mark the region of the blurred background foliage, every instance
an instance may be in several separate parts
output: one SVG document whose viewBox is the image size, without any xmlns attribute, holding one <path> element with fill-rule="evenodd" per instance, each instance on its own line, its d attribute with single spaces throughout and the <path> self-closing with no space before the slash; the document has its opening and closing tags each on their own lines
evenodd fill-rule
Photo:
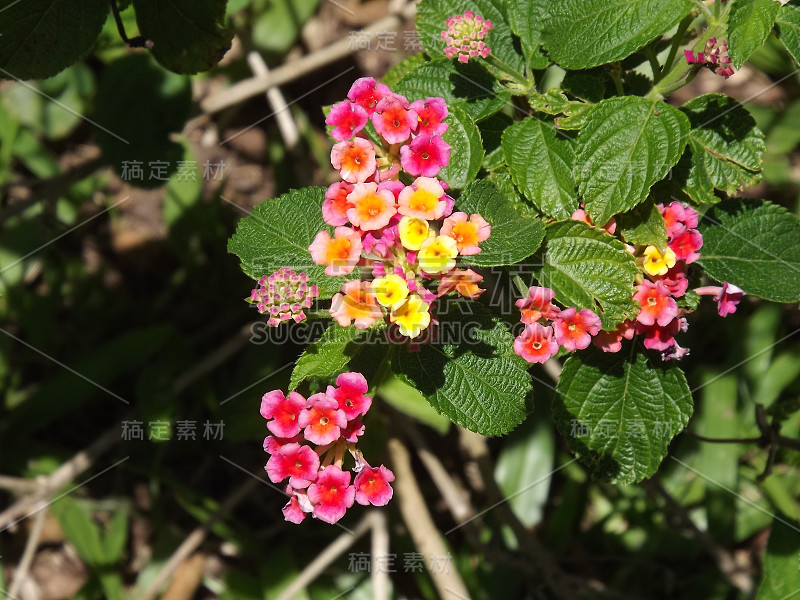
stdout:
<svg viewBox="0 0 800 600">
<path fill-rule="evenodd" d="M 237 222 L 254 205 L 291 188 L 332 181 L 321 107 L 341 99 L 358 74 L 378 76 L 413 51 L 365 49 L 281 87 L 301 138 L 289 151 L 262 95 L 213 115 L 203 114 L 197 101 L 251 74 L 245 56 L 254 49 L 273 67 L 345 37 L 387 14 L 387 1 L 345 3 L 281 0 L 229 0 L 228 13 L 236 35 L 233 49 L 216 69 L 192 78 L 167 72 L 143 51 L 125 47 L 110 16 L 92 55 L 48 80 L 0 83 L 0 473 L 13 478 L 1 493 L 5 507 L 22 495 L 16 479 L 47 475 L 104 434 L 115 442 L 59 495 L 96 474 L 102 475 L 52 504 L 29 576 L 44 600 L 141 597 L 185 538 L 212 515 L 232 492 L 263 473 L 261 394 L 285 386 L 302 343 L 249 343 L 251 325 L 261 319 L 243 300 L 251 286 L 225 245 Z M 474 598 L 549 598 L 525 549 L 527 535 L 540 539 L 565 572 L 597 584 L 597 597 L 717 599 L 748 598 L 763 576 L 776 583 L 758 593 L 759 600 L 782 600 L 799 588 L 800 454 L 784 447 L 773 453 L 758 444 L 711 444 L 685 433 L 676 440 L 657 477 L 641 486 L 622 487 L 590 481 L 556 434 L 547 410 L 554 391 L 544 371 L 537 371 L 536 412 L 508 438 L 490 440 L 494 476 L 511 509 L 491 511 L 445 538 L 453 560 Z M 759 438 L 755 405 L 782 419 L 782 435 L 800 436 L 800 315 L 795 307 L 748 301 L 724 322 L 705 304 L 686 337 L 692 354 L 683 362 L 697 405 L 689 430 L 710 438 Z M 274 599 L 342 531 L 318 522 L 284 524 L 281 494 L 258 482 L 235 508 L 214 524 L 192 558 L 182 561 L 164 598 Z M 706 72 L 672 98 L 677 104 L 703 92 L 722 91 L 745 101 L 768 138 L 763 182 L 747 195 L 769 198 L 800 214 L 800 79 L 791 60 L 772 39 L 737 76 L 726 82 Z M 493 504 L 492 487 L 459 442 L 459 434 L 398 379 L 384 383 L 367 424 L 366 453 L 377 462 L 386 458 L 385 439 L 397 435 L 414 451 L 427 447 L 478 510 Z M 402 555 L 417 551 L 394 502 L 387 510 L 396 573 L 391 574 L 394 598 L 433 598 L 437 595 L 428 572 L 405 572 Z M 354 570 L 345 552 L 297 598 L 371 598 L 369 573 Z M 32 525 L 28 518 L 0 532 L 0 591 L 13 578 Z M 412 463 L 432 515 L 442 532 L 458 525 L 419 458 Z M 145 179 L 124 181 L 123 162 L 142 161 Z M 124 422 L 142 422 L 145 440 L 123 440 Z M 197 422 L 196 440 L 178 439 L 178 421 Z M 222 439 L 205 439 L 204 423 L 224 423 Z M 121 12 L 129 37 L 137 33 L 131 7 Z M 343 523 L 354 528 L 365 511 L 355 508 Z M 152 178 L 151 161 L 168 162 L 166 170 Z M 361 539 L 348 552 L 369 552 L 369 540 Z"/>
</svg>

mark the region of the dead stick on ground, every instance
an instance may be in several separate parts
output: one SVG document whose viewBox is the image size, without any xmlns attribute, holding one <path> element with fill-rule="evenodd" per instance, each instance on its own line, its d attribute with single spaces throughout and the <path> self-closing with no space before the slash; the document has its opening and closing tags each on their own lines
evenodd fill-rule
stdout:
<svg viewBox="0 0 800 600">
<path fill-rule="evenodd" d="M 204 523 L 193 530 L 175 551 L 151 584 L 138 600 L 153 600 L 170 578 L 173 573 L 200 545 L 205 539 L 212 526 L 225 517 L 242 501 L 260 485 L 256 479 L 249 479 L 227 497 L 213 515 Z"/>
<path fill-rule="evenodd" d="M 205 99 L 201 102 L 201 109 L 207 113 L 214 113 L 265 92 L 269 89 L 291 81 L 347 56 L 355 51 L 351 39 L 342 39 L 317 51 L 277 68 L 264 77 L 255 77 L 241 81 L 226 90 Z M 369 35 L 370 39 L 381 33 L 397 30 L 416 13 L 416 2 L 410 2 L 399 13 L 390 15 L 368 27 L 363 29 L 360 33 Z"/>
<path fill-rule="evenodd" d="M 358 539 L 373 528 L 375 514 L 371 513 L 366 516 L 352 532 L 342 534 L 327 547 L 310 563 L 304 569 L 276 600 L 291 600 L 297 594 L 302 591 L 324 571 L 331 563 L 343 553 Z"/>
<path fill-rule="evenodd" d="M 396 476 L 394 484 L 397 494 L 398 506 L 415 545 L 426 561 L 437 557 L 442 558 L 449 554 L 439 531 L 436 527 L 417 483 L 411 464 L 410 455 L 406 447 L 397 439 L 393 438 L 388 441 L 389 452 L 392 458 L 392 467 Z M 428 571 L 438 592 L 439 597 L 444 600 L 460 598 L 469 599 L 469 592 L 455 568 L 448 571 L 433 569 Z"/>
<path fill-rule="evenodd" d="M 38 506 L 39 510 L 33 523 L 32 529 L 28 537 L 23 554 L 16 570 L 12 584 L 8 592 L 9 597 L 16 597 L 26 579 L 41 537 L 47 513 L 46 506 L 46 501 L 42 499 L 42 506 Z"/>
<path fill-rule="evenodd" d="M 106 452 L 120 437 L 119 426 L 114 426 L 108 430 L 99 438 L 85 449 L 79 452 L 44 480 L 37 490 L 30 495 L 21 499 L 0 514 L 0 530 L 4 529 L 30 511 L 36 505 L 45 498 L 52 495 L 63 486 L 69 483 L 76 477 L 91 466 L 97 458 Z"/>
<path fill-rule="evenodd" d="M 384 511 L 380 508 L 372 511 L 372 521 L 371 552 L 371 576 L 373 595 L 372 600 L 389 600 L 389 565 L 385 562 L 389 559 L 390 540 L 386 517 Z"/>
<path fill-rule="evenodd" d="M 560 569 L 555 560 L 531 531 L 527 530 L 514 514 L 507 502 L 503 502 L 504 496 L 500 490 L 494 478 L 494 468 L 490 457 L 489 450 L 484 437 L 459 426 L 460 442 L 470 456 L 477 462 L 481 472 L 491 500 L 496 503 L 496 507 L 507 524 L 511 526 L 521 546 L 534 562 L 537 570 L 541 574 L 554 596 L 563 600 L 572 600 L 581 597 L 580 589 L 576 581 L 570 578 Z"/>
</svg>

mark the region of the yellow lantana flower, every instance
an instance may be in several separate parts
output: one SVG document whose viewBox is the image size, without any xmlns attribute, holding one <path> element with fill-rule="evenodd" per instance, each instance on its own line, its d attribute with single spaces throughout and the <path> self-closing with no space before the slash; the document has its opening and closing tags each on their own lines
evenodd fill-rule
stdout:
<svg viewBox="0 0 800 600">
<path fill-rule="evenodd" d="M 427 221 L 423 219 L 414 217 L 405 216 L 399 221 L 398 228 L 401 244 L 407 249 L 413 251 L 419 250 L 422 243 L 429 237 L 430 231 L 429 225 Z"/>
<path fill-rule="evenodd" d="M 417 294 L 410 294 L 405 302 L 390 312 L 390 318 L 391 322 L 397 323 L 401 334 L 413 339 L 417 337 L 421 332 L 429 326 L 430 320 L 429 305 L 425 302 Z"/>
<path fill-rule="evenodd" d="M 421 269 L 428 273 L 445 273 L 453 269 L 456 263 L 455 259 L 458 253 L 457 243 L 452 237 L 439 235 L 435 238 L 431 237 L 422 242 L 418 256 L 418 261 Z"/>
<path fill-rule="evenodd" d="M 394 274 L 390 274 L 383 277 L 377 278 L 372 282 L 372 290 L 379 304 L 392 309 L 397 307 L 405 301 L 409 294 L 409 289 L 406 280 L 398 275 Z"/>
<path fill-rule="evenodd" d="M 669 248 L 662 254 L 656 246 L 651 245 L 646 247 L 644 254 L 643 269 L 648 275 L 655 276 L 664 276 L 676 263 L 676 254 Z"/>
</svg>

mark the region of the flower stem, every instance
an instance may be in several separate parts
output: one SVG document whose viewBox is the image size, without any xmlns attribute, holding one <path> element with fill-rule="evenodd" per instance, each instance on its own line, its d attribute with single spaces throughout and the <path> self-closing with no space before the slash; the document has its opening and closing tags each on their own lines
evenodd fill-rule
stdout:
<svg viewBox="0 0 800 600">
<path fill-rule="evenodd" d="M 525 76 L 506 64 L 495 56 L 494 54 L 490 54 L 485 57 L 485 59 L 488 63 L 506 74 L 526 92 L 530 90 L 532 83 Z"/>
<path fill-rule="evenodd" d="M 671 50 L 662 69 L 662 75 L 670 71 L 673 66 L 674 61 L 682 42 L 682 40 L 688 29 L 694 19 L 694 15 L 690 14 L 679 23 L 675 36 L 673 37 Z"/>
<path fill-rule="evenodd" d="M 523 281 L 519 275 L 513 275 L 512 279 L 517 289 L 523 297 L 527 297 L 529 294 L 529 289 L 527 285 Z"/>
<path fill-rule="evenodd" d="M 662 73 L 661 66 L 658 60 L 658 58 L 652 46 L 647 46 L 644 50 L 647 57 L 650 63 L 651 68 L 653 73 L 653 78 L 654 82 L 658 82 L 661 77 Z"/>
</svg>

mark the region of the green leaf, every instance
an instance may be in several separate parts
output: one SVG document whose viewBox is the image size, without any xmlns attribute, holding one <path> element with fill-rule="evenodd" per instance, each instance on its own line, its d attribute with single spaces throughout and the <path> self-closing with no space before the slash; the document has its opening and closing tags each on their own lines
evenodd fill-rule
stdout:
<svg viewBox="0 0 800 600">
<path fill-rule="evenodd" d="M 480 244 L 481 252 L 463 259 L 471 265 L 488 267 L 514 264 L 532 255 L 539 247 L 544 237 L 544 223 L 534 216 L 521 214 L 514 205 L 513 199 L 504 194 L 492 182 L 480 180 L 467 185 L 456 203 L 457 210 L 470 214 L 478 213 L 491 224 L 491 233 L 488 239 Z"/>
<path fill-rule="evenodd" d="M 545 69 L 551 62 L 543 52 L 541 46 L 541 19 L 544 5 L 541 0 L 507 0 L 508 14 L 511 29 L 521 40 L 524 54 L 531 69 Z"/>
<path fill-rule="evenodd" d="M 566 306 L 590 309 L 599 315 L 603 323 L 603 329 L 612 330 L 624 320 L 635 317 L 639 306 L 632 298 L 634 291 L 634 279 L 640 272 L 633 257 L 625 250 L 624 244 L 604 231 L 579 221 L 564 221 L 551 224 L 547 228 L 542 264 L 537 273 L 537 279 L 545 286 L 552 288 L 556 293 L 556 300 Z"/>
<path fill-rule="evenodd" d="M 94 77 L 92 71 L 84 64 L 78 63 L 50 78 L 33 84 L 15 83 L 8 86 L 0 98 L 3 107 L 23 124 L 34 132 L 52 140 L 64 139 L 81 123 L 81 116 L 86 112 L 90 97 L 94 91 Z"/>
<path fill-rule="evenodd" d="M 282 54 L 288 51 L 299 37 L 302 26 L 317 10 L 320 0 L 306 0 L 302 2 L 294 2 L 290 0 L 273 0 L 263 12 L 253 19 L 252 28 L 252 43 L 260 50 L 267 53 Z"/>
<path fill-rule="evenodd" d="M 53 76 L 88 53 L 98 38 L 109 11 L 109 4 L 104 0 L 85 0 L 80 3 L 80 10 L 76 10 L 74 0 L 27 0 L 20 2 L 4 0 L 0 5 L 0 76 L 11 79 L 41 79 Z"/>
<path fill-rule="evenodd" d="M 775 23 L 781 4 L 775 0 L 730 0 L 731 4 L 729 11 L 727 28 L 729 56 L 735 68 L 739 69 L 755 50 L 762 46 Z"/>
<path fill-rule="evenodd" d="M 477 121 L 498 111 L 510 101 L 510 94 L 502 90 L 499 83 L 481 64 L 474 61 L 464 64 L 444 59 L 424 63 L 406 75 L 396 84 L 394 91 L 404 95 L 411 101 L 435 96 L 444 98 L 449 108 L 457 106 L 465 111 L 473 120 Z"/>
<path fill-rule="evenodd" d="M 353 326 L 343 327 L 334 322 L 326 329 L 321 338 L 307 347 L 296 363 L 291 375 L 289 387 L 294 390 L 305 380 L 312 377 L 317 378 L 325 378 L 329 377 L 345 368 L 352 359 L 366 347 L 375 348 L 367 343 L 367 338 L 374 329 L 361 330 Z"/>
<path fill-rule="evenodd" d="M 416 24 L 423 46 L 430 56 L 435 59 L 444 56 L 445 43 L 441 37 L 441 32 L 447 29 L 446 18 L 470 10 L 491 21 L 493 28 L 484 40 L 497 58 L 517 71 L 524 70 L 524 60 L 515 47 L 511 29 L 506 16 L 505 0 L 422 0 L 417 6 Z"/>
<path fill-rule="evenodd" d="M 600 102 L 589 114 L 586 124 L 579 134 L 576 164 L 576 179 L 588 213 L 594 223 L 602 225 L 617 213 L 627 211 L 646 199 L 652 185 L 663 178 L 678 161 L 683 153 L 690 129 L 689 120 L 682 112 L 662 102 L 636 97 L 617 97 Z"/>
<path fill-rule="evenodd" d="M 561 66 L 568 69 L 585 69 L 625 58 L 641 47 L 671 29 L 689 12 L 692 3 L 688 0 L 626 0 L 618 2 L 609 2 L 605 0 L 561 0 L 547 3 L 545 12 L 541 15 L 542 43 L 552 59 Z"/>
<path fill-rule="evenodd" d="M 390 375 L 380 386 L 377 393 L 381 398 L 396 409 L 418 421 L 431 427 L 443 436 L 447 433 L 451 425 L 450 420 L 434 410 L 421 393 L 415 388 L 405 383 L 395 375 Z"/>
<path fill-rule="evenodd" d="M 137 187 L 156 187 L 166 184 L 171 173 L 175 172 L 179 161 L 183 159 L 183 147 L 169 139 L 171 133 L 181 131 L 189 114 L 191 106 L 191 87 L 188 77 L 173 74 L 161 68 L 146 54 L 133 54 L 115 61 L 106 68 L 101 77 L 96 98 L 94 119 L 102 128 L 95 133 L 104 157 L 124 180 Z M 136 176 L 129 168 L 134 161 L 140 163 L 141 173 Z M 156 161 L 166 165 L 163 172 L 152 168 Z M 136 98 L 147 98 L 147 101 L 135 101 Z"/>
<path fill-rule="evenodd" d="M 166 68 L 181 74 L 192 74 L 208 70 L 216 65 L 230 48 L 233 36 L 233 30 L 224 28 L 226 0 L 168 0 L 132 0 L 141 35 L 153 42 L 152 54 Z"/>
<path fill-rule="evenodd" d="M 748 294 L 777 302 L 800 302 L 800 222 L 797 217 L 786 210 L 765 200 L 735 200 L 721 203 L 705 214 L 700 228 L 704 242 L 699 263 L 710 276 L 719 281 L 726 281 L 740 287 Z"/>
<path fill-rule="evenodd" d="M 449 115 L 447 119 L 449 127 L 442 137 L 451 147 L 449 164 L 442 168 L 438 176 L 449 184 L 453 188 L 462 189 L 476 177 L 484 158 L 484 151 L 480 133 L 477 126 L 467 113 L 457 106 L 449 107 Z"/>
<path fill-rule="evenodd" d="M 535 526 L 542 520 L 549 493 L 555 450 L 555 442 L 551 420 L 530 418 L 506 438 L 497 460 L 494 475 L 500 489 L 509 500 L 509 505 L 519 520 L 528 528 Z"/>
<path fill-rule="evenodd" d="M 382 82 L 391 88 L 393 88 L 399 83 L 401 79 L 420 66 L 428 62 L 425 52 L 420 52 L 405 59 L 393 66 L 382 78 Z"/>
<path fill-rule="evenodd" d="M 129 521 L 130 512 L 128 504 L 122 504 L 113 514 L 102 542 L 106 561 L 113 564 L 121 560 L 127 543 L 130 522 Z"/>
<path fill-rule="evenodd" d="M 228 251 L 240 257 L 243 271 L 254 279 L 273 273 L 282 267 L 290 267 L 297 271 L 307 273 L 311 282 L 317 285 L 322 299 L 332 297 L 348 279 L 357 278 L 357 273 L 348 277 L 330 277 L 324 274 L 325 266 L 313 264 L 308 248 L 320 230 L 332 232 L 332 228 L 325 224 L 321 212 L 321 206 L 324 199 L 325 188 L 310 187 L 291 191 L 274 200 L 269 200 L 256 206 L 250 215 L 240 222 L 235 233 L 229 240 Z"/>
<path fill-rule="evenodd" d="M 552 124 L 541 121 L 532 116 L 508 128 L 503 135 L 502 147 L 513 181 L 526 197 L 530 201 L 546 215 L 557 218 L 569 218 L 578 207 L 576 188 L 572 175 L 575 158 L 574 144 L 555 129 Z"/>
<path fill-rule="evenodd" d="M 506 434 L 524 420 L 527 414 L 527 397 L 531 390 L 530 376 L 526 369 L 526 363 L 512 353 L 513 338 L 510 332 L 479 303 L 458 301 L 449 303 L 447 312 L 439 312 L 438 340 L 420 345 L 418 350 L 412 351 L 406 346 L 398 347 L 392 359 L 392 368 L 400 378 L 420 391 L 433 408 L 456 423 L 480 434 L 492 436 Z"/>
<path fill-rule="evenodd" d="M 666 246 L 667 236 L 666 228 L 664 219 L 653 200 L 650 199 L 628 212 L 616 216 L 617 230 L 628 243 L 644 245 L 654 245 L 663 250 Z"/>
<path fill-rule="evenodd" d="M 800 63 L 800 2 L 793 0 L 779 9 L 775 23 L 779 39 L 794 58 L 797 63 Z"/>
<path fill-rule="evenodd" d="M 554 403 L 554 414 L 557 426 L 573 453 L 592 470 L 594 476 L 615 483 L 628 484 L 641 481 L 653 475 L 666 455 L 669 443 L 687 424 L 692 412 L 691 392 L 682 371 L 672 363 L 651 364 L 645 353 L 636 350 L 633 344 L 618 353 L 604 353 L 594 348 L 572 355 L 564 364 Z"/>
<path fill-rule="evenodd" d="M 756 600 L 787 600 L 795 596 L 800 588 L 800 569 L 798 569 L 798 557 L 800 553 L 800 528 L 796 522 L 791 522 L 779 516 L 775 516 L 772 525 L 764 559 L 764 567 L 763 578 L 758 590 Z"/>
<path fill-rule="evenodd" d="M 172 176 L 165 187 L 165 193 L 163 203 L 163 216 L 164 224 L 170 228 L 177 225 L 202 198 L 203 182 L 199 172 L 197 158 L 190 144 L 183 143 L 183 164 Z"/>
<path fill-rule="evenodd" d="M 713 189 L 719 189 L 730 195 L 758 183 L 761 178 L 762 156 L 766 148 L 764 137 L 750 113 L 740 104 L 724 94 L 706 94 L 690 100 L 679 109 L 688 116 L 692 127 L 687 151 L 689 167 L 684 188 L 687 194 L 698 203 L 714 203 L 718 201 Z M 684 160 L 675 170 L 680 178 Z"/>
<path fill-rule="evenodd" d="M 90 565 L 102 565 L 105 561 L 105 554 L 99 530 L 88 513 L 73 498 L 65 498 L 53 504 L 52 511 L 63 531 L 65 536 L 74 546 L 81 558 Z"/>
</svg>

